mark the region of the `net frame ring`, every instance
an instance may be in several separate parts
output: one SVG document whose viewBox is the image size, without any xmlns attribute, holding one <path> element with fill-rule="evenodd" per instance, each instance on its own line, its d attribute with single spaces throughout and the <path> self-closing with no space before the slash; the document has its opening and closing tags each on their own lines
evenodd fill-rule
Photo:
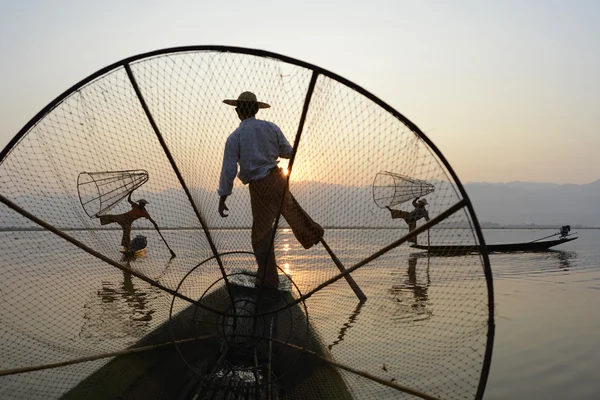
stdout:
<svg viewBox="0 0 600 400">
<path fill-rule="evenodd" d="M 373 199 L 376 205 L 381 209 L 397 205 L 419 197 L 425 196 L 431 193 L 435 192 L 435 186 L 427 181 L 388 171 L 379 171 L 376 175 L 373 181 L 372 188 Z M 386 195 L 383 197 L 378 193 L 384 188 L 389 188 L 390 195 Z M 388 177 L 387 180 L 391 180 L 390 184 L 380 184 L 384 177 Z M 408 190 L 402 186 L 411 186 Z M 389 203 L 386 199 L 390 199 Z"/>
<path fill-rule="evenodd" d="M 134 56 L 110 65 L 91 75 L 78 83 L 51 102 L 26 124 L 4 149 L 0 153 L 0 165 L 11 151 L 32 128 L 66 98 L 70 95 L 104 74 L 123 67 L 130 72 L 130 64 L 152 57 L 159 57 L 166 54 L 201 51 L 231 52 L 231 53 L 264 57 L 269 57 L 298 66 L 308 68 L 313 71 L 314 82 L 321 75 L 336 81 L 364 96 L 387 111 L 401 122 L 424 142 L 438 159 L 441 166 L 446 168 L 446 173 L 454 184 L 456 193 L 462 195 L 461 203 L 468 217 L 472 219 L 472 225 L 475 229 L 474 235 L 478 243 L 485 246 L 485 241 L 473 207 L 460 181 L 446 159 L 436 147 L 419 128 L 390 106 L 359 86 L 337 75 L 310 64 L 284 56 L 260 50 L 221 46 L 188 46 L 178 48 L 164 49 Z M 494 334 L 494 304 L 492 278 L 487 252 L 482 251 L 480 258 L 485 276 L 488 290 L 487 314 L 488 320 L 487 341 L 484 347 L 483 365 L 479 374 L 480 381 L 475 398 L 482 398 L 490 366 Z M 21 214 L 27 216 L 23 210 L 19 211 L 18 206 L 11 204 L 7 198 L 0 194 L 2 202 Z M 63 238 L 69 236 L 63 233 Z"/>
<path fill-rule="evenodd" d="M 396 183 L 394 176 L 386 171 L 379 171 L 375 176 L 372 186 L 372 193 L 374 202 L 378 207 L 382 209 L 391 206 L 393 198 L 395 197 L 396 191 L 395 187 Z M 390 201 L 384 204 L 382 200 L 388 198 L 387 196 L 382 198 L 376 193 L 376 189 L 386 188 L 384 187 L 393 188 L 393 192 Z M 379 181 L 386 178 L 383 177 L 389 177 L 392 181 L 392 185 L 384 185 L 378 184 L 378 180 Z"/>
<path fill-rule="evenodd" d="M 139 188 L 149 181 L 149 174 L 147 170 L 143 169 L 134 169 L 130 170 L 100 171 L 83 171 L 78 174 L 77 179 L 77 194 L 82 207 L 87 216 L 91 218 L 96 218 L 108 211 L 118 204 L 126 197 L 127 193 L 131 193 Z M 125 191 L 125 195 L 118 198 L 114 203 L 104 207 L 102 198 L 103 194 L 100 189 L 101 186 L 95 176 L 102 175 L 100 174 L 112 175 L 115 182 L 122 181 L 122 187 Z M 87 194 L 82 192 L 81 188 L 85 187 L 93 184 L 98 197 L 93 197 L 87 201 L 83 201 Z M 87 204 L 99 202 L 98 211 L 93 213 L 89 210 Z M 87 178 L 86 182 L 82 182 L 83 177 Z"/>
<path fill-rule="evenodd" d="M 225 343 L 243 353 L 256 348 L 263 348 L 275 343 L 279 349 L 273 352 L 272 359 L 287 358 L 290 362 L 284 371 L 277 376 L 271 376 L 269 384 L 283 379 L 292 373 L 296 364 L 305 356 L 304 350 L 311 348 L 311 318 L 301 290 L 291 277 L 282 268 L 278 268 L 286 282 L 283 286 L 295 292 L 301 300 L 288 302 L 281 291 L 278 291 L 275 301 L 276 306 L 264 308 L 264 303 L 274 299 L 264 298 L 260 305 L 252 299 L 242 295 L 231 296 L 231 306 L 219 311 L 211 311 L 204 307 L 206 298 L 217 288 L 224 285 L 229 297 L 232 294 L 227 286 L 238 280 L 245 281 L 249 278 L 256 279 L 256 275 L 245 270 L 227 273 L 226 277 L 221 277 L 204 287 L 191 316 L 192 332 L 197 340 L 203 336 L 197 331 L 204 323 L 202 319 L 195 318 L 206 312 L 216 318 L 215 328 L 221 341 L 221 346 Z M 178 342 L 174 321 L 178 316 L 175 305 L 177 297 L 172 294 L 169 311 L 169 317 L 167 321 L 170 338 L 180 358 L 194 374 L 211 387 L 219 389 L 231 387 L 226 384 L 220 384 L 211 374 L 207 375 L 186 357 L 186 353 Z M 268 329 L 266 322 L 273 318 L 287 321 L 284 331 L 276 333 L 279 340 L 266 337 Z M 207 263 L 216 261 L 216 254 L 197 264 L 181 278 L 175 290 L 176 294 L 182 292 L 185 283 L 192 274 Z M 252 251 L 232 251 L 218 254 L 221 260 L 241 255 L 255 255 Z M 238 327 L 238 321 L 253 318 L 251 334 L 248 335 L 248 327 Z M 300 308 L 300 312 L 304 315 L 304 320 L 299 322 L 290 309 L 295 306 Z M 266 383 L 246 384 L 246 387 L 264 387 Z M 265 367 L 265 363 L 259 363 L 259 367 Z"/>
</svg>

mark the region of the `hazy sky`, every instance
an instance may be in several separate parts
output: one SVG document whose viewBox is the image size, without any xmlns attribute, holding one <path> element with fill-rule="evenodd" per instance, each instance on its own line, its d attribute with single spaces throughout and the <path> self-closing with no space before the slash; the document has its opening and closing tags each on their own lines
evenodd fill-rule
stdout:
<svg viewBox="0 0 600 400">
<path fill-rule="evenodd" d="M 226 45 L 256 48 L 276 52 L 323 67 L 355 82 L 387 102 L 418 125 L 442 151 L 462 181 L 586 183 L 600 179 L 600 1 L 503 0 L 499 1 L 327 1 L 226 1 L 172 0 L 166 1 L 0 0 L 0 149 L 38 111 L 66 89 L 102 67 L 132 55 L 161 48 L 188 45 Z"/>
</svg>

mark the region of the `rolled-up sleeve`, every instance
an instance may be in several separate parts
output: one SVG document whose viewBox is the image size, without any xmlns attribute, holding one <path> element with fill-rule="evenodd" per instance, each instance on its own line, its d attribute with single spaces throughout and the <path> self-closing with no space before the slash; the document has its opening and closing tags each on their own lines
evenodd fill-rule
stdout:
<svg viewBox="0 0 600 400">
<path fill-rule="evenodd" d="M 237 142 L 237 136 L 231 135 L 226 141 L 222 166 L 218 191 L 219 196 L 229 196 L 232 192 L 233 183 L 238 171 L 239 149 Z"/>
</svg>

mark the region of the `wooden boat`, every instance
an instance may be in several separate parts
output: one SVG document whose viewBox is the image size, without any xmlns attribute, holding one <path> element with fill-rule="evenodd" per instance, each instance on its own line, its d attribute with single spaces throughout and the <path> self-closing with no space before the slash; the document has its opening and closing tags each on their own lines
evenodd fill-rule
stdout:
<svg viewBox="0 0 600 400">
<path fill-rule="evenodd" d="M 553 240 L 538 241 L 514 243 L 494 244 L 487 245 L 485 246 L 488 253 L 513 252 L 528 252 L 543 251 L 555 246 L 575 240 L 578 237 L 565 237 Z M 420 245 L 414 244 L 410 247 L 421 250 L 425 250 L 432 253 L 448 255 L 464 254 L 481 252 L 481 246 L 471 245 Z"/>
<path fill-rule="evenodd" d="M 127 353 L 115 358 L 62 396 L 62 400 L 79 399 L 101 400 L 106 399 L 246 399 L 253 398 L 292 399 L 310 398 L 321 399 L 353 399 L 337 368 L 324 361 L 332 356 L 309 324 L 302 306 L 294 303 L 294 299 L 289 291 L 264 291 L 242 284 L 231 283 L 229 287 L 230 298 L 224 286 L 201 299 L 201 303 L 223 310 L 222 315 L 191 305 L 139 341 Z M 280 311 L 269 312 L 275 308 Z"/>
</svg>

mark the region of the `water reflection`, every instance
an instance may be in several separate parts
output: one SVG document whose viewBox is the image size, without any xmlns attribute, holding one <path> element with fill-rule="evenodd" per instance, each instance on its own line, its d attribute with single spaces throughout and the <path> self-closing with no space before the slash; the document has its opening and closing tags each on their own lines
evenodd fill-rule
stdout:
<svg viewBox="0 0 600 400">
<path fill-rule="evenodd" d="M 421 268 L 418 268 L 418 261 L 420 257 L 411 254 L 408 258 L 408 266 L 406 270 L 406 274 L 392 273 L 395 278 L 404 277 L 403 281 L 399 283 L 393 283 L 389 291 L 397 302 L 398 308 L 393 317 L 394 320 L 401 321 L 406 319 L 417 321 L 427 319 L 431 316 L 431 310 L 428 309 L 429 303 L 428 289 L 430 282 L 429 266 L 430 262 L 429 258 L 421 258 L 422 262 Z"/>
<path fill-rule="evenodd" d="M 344 323 L 339 332 L 337 338 L 333 343 L 328 346 L 329 351 L 336 345 L 342 342 L 347 332 L 356 322 L 358 316 L 364 303 L 365 302 L 359 302 L 355 309 L 349 317 L 346 323 Z"/>
<path fill-rule="evenodd" d="M 581 255 L 573 251 L 551 250 L 547 250 L 542 252 L 528 253 L 513 253 L 490 255 L 490 261 L 493 267 L 494 276 L 500 278 L 516 277 L 522 279 L 546 277 L 552 274 L 561 273 L 578 273 L 585 272 L 589 267 L 580 262 Z"/>
<path fill-rule="evenodd" d="M 144 335 L 152 320 L 155 312 L 151 301 L 158 295 L 157 290 L 141 281 L 136 280 L 134 284 L 133 276 L 127 272 L 122 272 L 123 278 L 121 282 L 102 281 L 102 286 L 97 292 L 97 296 L 91 299 L 84 305 L 85 313 L 84 317 L 85 321 L 83 325 L 79 336 L 87 340 L 100 341 L 107 339 L 129 338 L 136 340 Z"/>
<path fill-rule="evenodd" d="M 576 259 L 577 255 L 577 253 L 575 252 L 569 251 L 561 251 L 551 250 L 552 253 L 554 253 L 558 261 L 561 268 L 565 271 L 569 271 L 572 267 L 570 259 Z"/>
<path fill-rule="evenodd" d="M 131 274 L 127 272 L 123 272 L 123 281 L 120 288 L 115 289 L 113 283 L 109 282 L 103 282 L 102 288 L 98 292 L 102 302 L 105 303 L 121 302 L 130 308 L 130 312 L 126 313 L 131 321 L 151 321 L 154 310 L 148 308 L 148 294 L 134 287 Z"/>
</svg>

